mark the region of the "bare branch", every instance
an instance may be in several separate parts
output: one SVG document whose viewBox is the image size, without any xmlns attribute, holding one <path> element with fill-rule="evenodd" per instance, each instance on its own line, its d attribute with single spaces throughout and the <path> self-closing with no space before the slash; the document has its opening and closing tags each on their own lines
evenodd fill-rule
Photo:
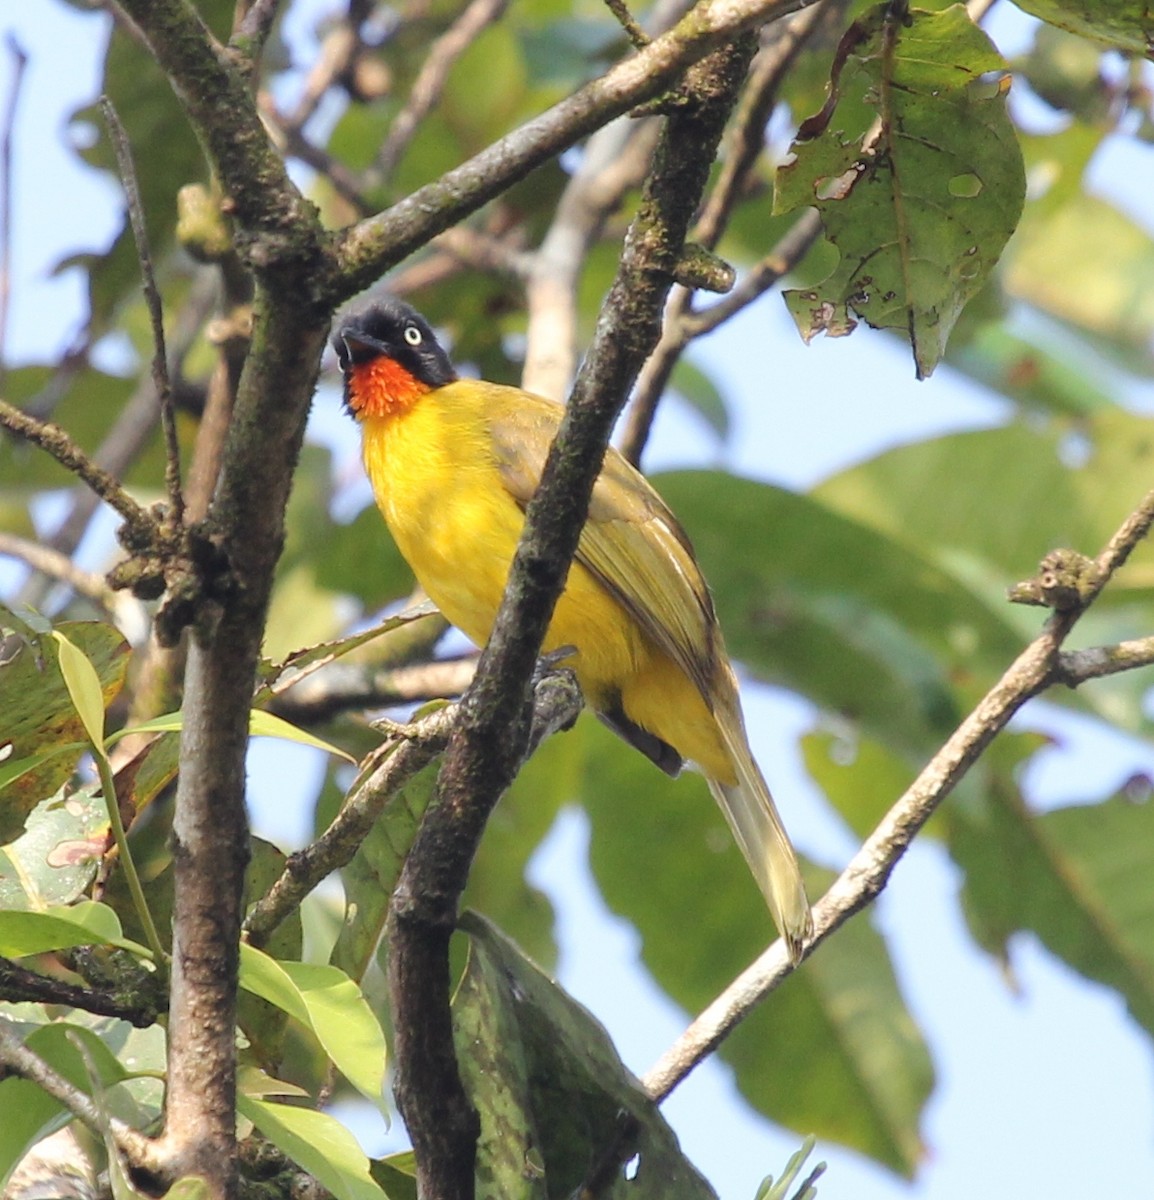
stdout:
<svg viewBox="0 0 1154 1200">
<path fill-rule="evenodd" d="M 692 239 L 711 249 L 716 246 L 727 226 L 732 209 L 748 185 L 751 172 L 765 145 L 765 128 L 776 102 L 782 81 L 814 33 L 834 14 L 845 10 L 847 0 L 821 0 L 812 7 L 775 23 L 767 29 L 763 45 L 752 66 L 749 81 L 735 114 L 718 178 L 695 225 Z"/>
<path fill-rule="evenodd" d="M 689 293 L 684 289 L 676 290 L 671 302 L 661 340 L 639 377 L 620 443 L 621 452 L 630 462 L 638 463 L 650 432 L 657 407 L 681 354 L 693 339 L 713 329 L 761 296 L 800 261 L 821 231 L 821 222 L 816 210 L 810 210 L 801 216 L 767 256 L 745 275 L 727 296 L 702 311 L 689 308 Z"/>
<path fill-rule="evenodd" d="M 624 0 L 605 0 L 607 6 L 621 25 L 634 49 L 642 49 L 651 41 L 645 31 L 632 15 Z"/>
<path fill-rule="evenodd" d="M 698 217 L 691 237 L 705 248 L 713 249 L 723 234 L 735 205 L 745 189 L 764 144 L 764 129 L 786 72 L 811 36 L 830 15 L 845 8 L 844 0 L 825 0 L 770 27 L 751 71 L 728 137 L 728 149 L 717 182 Z M 682 285 L 674 289 L 666 314 L 662 339 L 640 375 L 619 447 L 628 460 L 638 465 L 660 402 L 674 370 L 688 344 L 707 329 L 698 325 L 693 305 L 694 291 Z M 796 264 L 817 235 L 820 225 L 816 212 L 806 214 L 762 262 L 747 274 L 742 286 L 708 311 L 731 316 L 774 284 L 784 271 L 767 270 L 767 264 L 788 269 Z M 811 236 L 795 237 L 795 230 L 804 222 L 804 229 L 814 228 Z"/>
<path fill-rule="evenodd" d="M 475 674 L 476 658 L 437 660 L 398 667 L 331 665 L 301 681 L 290 680 L 288 688 L 269 705 L 269 710 L 297 724 L 310 725 L 327 721 L 344 712 L 423 703 L 433 699 L 457 697 L 465 691 Z"/>
<path fill-rule="evenodd" d="M 1073 689 L 1088 681 L 1154 664 L 1154 636 L 1123 641 L 1112 645 L 1065 652 L 1060 655 L 1055 668 L 1055 681 Z"/>
<path fill-rule="evenodd" d="M 280 8 L 280 0 L 239 0 L 231 42 L 232 46 L 241 50 L 254 67 L 267 40 Z"/>
<path fill-rule="evenodd" d="M 1061 655 L 1060 647 L 1076 622 L 1154 523 L 1154 495 L 1152 491 L 1123 523 L 1094 562 L 1095 575 L 1080 607 L 1053 614 L 1041 634 L 1028 646 L 956 730 L 891 809 L 813 910 L 816 933 L 804 952 L 807 958 L 830 934 L 879 895 L 915 835 L 997 735 L 1027 701 L 1053 685 L 1094 677 L 1093 651 Z M 662 1100 L 762 1000 L 793 971 L 780 940 L 771 946 L 697 1017 L 643 1079 L 645 1088 L 655 1100 Z M 1133 655 L 1133 666 L 1149 663 L 1154 655 L 1153 638 L 1116 647 L 1115 661 Z"/>
<path fill-rule="evenodd" d="M 71 558 L 48 546 L 0 530 L 0 554 L 17 559 L 48 578 L 61 582 L 100 607 L 132 641 L 138 641 L 146 634 L 148 619 L 143 605 L 133 597 L 110 588 L 102 575 L 84 570 L 76 566 Z"/>
<path fill-rule="evenodd" d="M 155 528 L 157 523 L 154 517 L 131 498 L 117 480 L 90 459 L 62 428 L 52 423 L 41 421 L 21 411 L 4 400 L 0 400 L 0 424 L 19 436 L 43 449 L 67 470 L 80 478 L 102 499 L 118 512 L 133 529 L 142 532 L 145 536 Z"/>
<path fill-rule="evenodd" d="M 566 393 L 575 375 L 577 356 L 577 293 L 586 253 L 601 235 L 610 216 L 618 209 L 628 191 L 639 186 L 649 166 L 660 129 L 659 120 L 621 117 L 599 129 L 590 138 L 557 207 L 548 231 L 531 260 L 526 293 L 528 311 L 527 338 L 522 384 L 529 391 L 560 400 Z M 648 34 L 664 33 L 685 11 L 687 0 L 662 0 L 647 17 Z"/>
<path fill-rule="evenodd" d="M 316 842 L 289 857 L 282 875 L 247 915 L 243 928 L 252 945 L 262 946 L 281 923 L 330 873 L 349 863 L 390 799 L 411 779 L 444 750 L 457 711 L 455 705 L 440 709 L 405 728 L 400 742 L 386 744 L 373 754 L 379 764 L 348 796 L 339 814 Z"/>
<path fill-rule="evenodd" d="M 558 399 L 564 396 L 574 376 L 577 354 L 577 292 L 586 254 L 628 191 L 642 182 L 660 132 L 660 122 L 654 118 L 639 122 L 623 116 L 601 129 L 590 139 L 580 163 L 562 196 L 547 234 L 533 257 L 527 290 L 528 312 L 528 334 L 522 382 L 527 391 Z"/>
<path fill-rule="evenodd" d="M 184 515 L 184 501 L 181 489 L 180 464 L 172 391 L 169 375 L 161 299 L 150 254 L 145 214 L 128 135 L 110 99 L 102 95 L 99 103 L 107 125 L 124 189 L 142 277 L 144 297 L 149 314 L 154 346 L 151 370 L 153 383 L 160 408 L 166 448 L 166 465 L 165 478 L 170 509 L 165 518 L 174 526 L 181 525 Z"/>
<path fill-rule="evenodd" d="M 14 1028 L 0 1018 L 0 1062 L 15 1074 L 36 1084 L 97 1135 L 102 1137 L 107 1130 L 120 1151 L 133 1167 L 149 1172 L 159 1179 L 168 1178 L 157 1155 L 155 1142 L 116 1118 L 107 1116 L 87 1094 L 70 1082 L 20 1041 Z"/>
<path fill-rule="evenodd" d="M 397 796 L 398 792 L 445 749 L 459 706 L 449 705 L 398 729 L 398 737 L 372 753 L 369 773 L 351 791 L 337 817 L 316 842 L 288 858 L 284 872 L 262 899 L 250 909 L 243 927 L 251 944 L 262 946 L 281 923 L 328 875 L 349 863 L 389 802 Z M 544 738 L 574 722 L 584 703 L 570 673 L 545 674 L 535 686 L 531 732 L 524 758 L 528 758 Z"/>
</svg>

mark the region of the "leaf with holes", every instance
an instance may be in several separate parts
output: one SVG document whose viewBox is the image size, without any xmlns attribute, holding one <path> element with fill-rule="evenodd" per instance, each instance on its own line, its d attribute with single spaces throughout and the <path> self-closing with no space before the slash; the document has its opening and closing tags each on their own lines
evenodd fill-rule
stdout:
<svg viewBox="0 0 1154 1200">
<path fill-rule="evenodd" d="M 828 237 L 841 254 L 839 266 L 817 287 L 785 292 L 787 303 L 806 341 L 822 331 L 838 337 L 852 331 L 859 317 L 875 328 L 898 330 L 910 336 L 919 378 L 927 377 L 938 363 L 961 310 L 984 284 L 1020 216 L 1026 187 L 1022 158 L 1005 104 L 1009 77 L 987 78 L 1007 68 L 988 37 L 974 25 L 960 4 L 938 13 L 913 11 L 906 23 L 894 18 L 888 5 L 880 5 L 851 26 L 837 50 L 826 107 L 802 124 L 792 148 L 794 158 L 779 169 L 776 181 L 775 214 L 817 205 Z"/>
</svg>

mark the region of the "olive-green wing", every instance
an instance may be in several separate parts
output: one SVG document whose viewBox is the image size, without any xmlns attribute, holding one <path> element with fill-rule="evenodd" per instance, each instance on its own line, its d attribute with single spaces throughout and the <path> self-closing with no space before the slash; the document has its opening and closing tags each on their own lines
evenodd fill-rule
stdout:
<svg viewBox="0 0 1154 1200">
<path fill-rule="evenodd" d="M 717 653 L 717 627 L 712 600 L 685 532 L 665 504 L 639 472 L 610 447 L 593 492 L 588 520 L 580 538 L 576 559 L 595 576 L 661 649 L 680 666 L 712 707 Z M 486 410 L 499 469 L 505 486 L 523 508 L 537 488 L 547 452 L 563 412 L 562 405 L 514 389 L 493 386 L 486 398 Z"/>
</svg>

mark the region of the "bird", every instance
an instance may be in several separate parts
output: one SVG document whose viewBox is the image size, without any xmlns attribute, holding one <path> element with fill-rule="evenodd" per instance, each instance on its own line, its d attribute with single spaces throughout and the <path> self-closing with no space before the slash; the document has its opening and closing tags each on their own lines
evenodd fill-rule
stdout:
<svg viewBox="0 0 1154 1200">
<path fill-rule="evenodd" d="M 685 531 L 651 485 L 617 450 L 608 447 L 572 565 L 543 642 L 543 654 L 574 648 L 567 664 L 573 668 L 587 705 L 614 731 L 672 777 L 689 760 L 701 770 L 766 900 L 792 961 L 799 961 L 813 933 L 812 916 L 795 852 L 749 746 L 737 686 L 710 592 Z M 480 646 L 486 643 L 501 603 L 524 517 L 564 411 L 561 404 L 515 387 L 460 376 L 427 320 L 401 299 L 385 294 L 340 319 L 332 341 L 342 377 L 344 406 L 361 426 L 363 464 L 385 522 L 423 589 L 448 621 Z"/>
</svg>

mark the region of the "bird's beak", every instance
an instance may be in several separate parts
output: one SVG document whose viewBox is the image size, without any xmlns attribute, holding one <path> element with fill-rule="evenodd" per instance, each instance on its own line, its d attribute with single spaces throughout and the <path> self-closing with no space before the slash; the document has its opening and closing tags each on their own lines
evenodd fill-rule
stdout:
<svg viewBox="0 0 1154 1200">
<path fill-rule="evenodd" d="M 388 352 L 388 347 L 379 341 L 349 327 L 344 327 L 337 332 L 335 343 L 339 364 L 342 370 L 346 370 L 351 365 L 365 362 Z"/>
</svg>

